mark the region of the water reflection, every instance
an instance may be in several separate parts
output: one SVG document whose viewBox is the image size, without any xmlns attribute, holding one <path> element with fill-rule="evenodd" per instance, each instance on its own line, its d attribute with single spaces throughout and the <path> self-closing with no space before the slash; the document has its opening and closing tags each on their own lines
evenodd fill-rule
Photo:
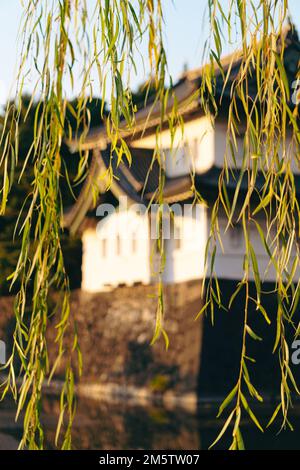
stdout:
<svg viewBox="0 0 300 470">
<path fill-rule="evenodd" d="M 215 415 L 216 405 L 201 405 L 198 414 L 192 414 L 179 409 L 171 410 L 155 405 L 146 407 L 107 403 L 83 399 L 79 399 L 78 404 L 78 410 L 74 425 L 73 438 L 74 449 L 87 449 L 110 450 L 118 449 L 127 450 L 132 449 L 167 450 L 202 450 L 207 449 L 220 430 L 221 422 L 216 420 Z M 293 409 L 292 421 L 295 426 L 295 432 L 286 431 L 276 436 L 279 424 L 263 434 L 245 419 L 242 424 L 242 428 L 245 442 L 248 449 L 279 449 L 292 450 L 300 449 L 300 444 L 297 431 L 300 427 L 300 407 L 298 406 Z M 17 441 L 21 435 L 21 423 L 14 423 L 14 416 L 13 409 L 2 406 L 0 413 L 0 449 L 9 448 L 15 448 Z M 55 434 L 55 427 L 59 406 L 58 399 L 48 398 L 44 401 L 43 420 L 46 432 L 47 447 L 52 450 Z M 265 406 L 258 416 L 263 424 L 267 423 L 271 413 L 272 407 Z M 227 448 L 230 437 L 230 432 L 219 448 Z"/>
</svg>

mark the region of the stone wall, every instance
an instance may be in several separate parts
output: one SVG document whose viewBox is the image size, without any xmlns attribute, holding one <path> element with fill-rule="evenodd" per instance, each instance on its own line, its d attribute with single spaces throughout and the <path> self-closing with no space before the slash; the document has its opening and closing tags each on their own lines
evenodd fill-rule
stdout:
<svg viewBox="0 0 300 470">
<path fill-rule="evenodd" d="M 163 394 L 165 399 L 172 391 L 174 397 L 193 395 L 193 401 L 197 392 L 200 399 L 223 398 L 234 385 L 238 375 L 240 362 L 244 299 L 243 293 L 237 296 L 230 311 L 215 309 L 214 327 L 209 314 L 195 321 L 195 317 L 201 308 L 201 282 L 189 282 L 165 287 L 165 325 L 170 341 L 170 350 L 166 351 L 162 337 L 151 347 L 151 341 L 154 329 L 157 302 L 155 286 L 120 287 L 110 292 L 95 294 L 87 294 L 79 290 L 73 291 L 71 297 L 71 308 L 77 318 L 80 347 L 82 351 L 84 368 L 81 382 L 84 395 L 97 398 L 110 393 L 114 397 L 121 396 L 127 400 L 137 392 L 140 398 L 146 399 L 147 393 L 156 396 Z M 266 391 L 268 396 L 275 397 L 280 390 L 280 382 L 278 362 L 278 353 L 272 354 L 276 333 L 277 299 L 272 292 L 273 284 L 264 284 L 264 290 L 270 293 L 262 296 L 262 302 L 273 324 L 268 325 L 260 312 L 256 311 L 254 302 L 249 305 L 249 322 L 253 330 L 265 340 L 261 341 L 247 340 L 247 351 L 257 362 L 248 365 L 253 382 L 260 392 Z M 0 338 L 5 340 L 10 348 L 13 329 L 12 298 L 0 297 Z M 235 285 L 235 281 L 220 281 L 220 288 L 225 306 L 227 306 Z M 55 359 L 58 346 L 54 343 L 55 329 L 51 327 L 49 341 L 49 353 L 52 364 Z M 290 348 L 294 337 L 287 329 L 287 342 Z M 296 366 L 291 368 L 300 382 L 300 367 Z M 58 380 L 63 378 L 63 363 L 55 376 Z M 255 288 L 251 284 L 251 296 L 255 297 Z"/>
<path fill-rule="evenodd" d="M 155 344 L 151 346 L 151 341 L 154 331 L 157 303 L 156 290 L 153 286 L 139 286 L 118 288 L 111 292 L 96 294 L 87 294 L 77 290 L 72 297 L 72 308 L 76 313 L 80 344 L 83 356 L 84 369 L 83 380 L 87 382 L 113 383 L 125 386 L 147 387 L 153 391 L 164 391 L 171 388 L 180 391 L 195 390 L 197 385 L 201 348 L 202 326 L 200 321 L 195 322 L 195 316 L 201 308 L 200 292 L 201 286 L 198 282 L 166 287 L 165 304 L 165 327 L 169 337 L 170 345 L 167 352 L 162 336 Z"/>
<path fill-rule="evenodd" d="M 195 317 L 201 308 L 200 292 L 202 285 L 198 281 L 165 287 L 165 327 L 171 343 L 167 352 L 162 336 L 155 344 L 151 345 L 154 330 L 157 304 L 156 287 L 139 285 L 132 287 L 120 287 L 110 292 L 95 294 L 88 294 L 78 290 L 71 292 L 71 309 L 75 314 L 77 321 L 80 347 L 82 352 L 84 369 L 81 380 L 82 384 L 113 384 L 124 388 L 129 387 L 143 388 L 155 393 L 160 393 L 172 390 L 180 394 L 195 391 L 197 386 L 202 342 L 202 324 L 200 320 L 195 321 Z M 0 338 L 5 339 L 10 348 L 13 328 L 12 298 L 1 297 L 0 302 Z M 51 327 L 49 339 L 49 353 L 52 363 L 55 359 L 57 347 L 54 342 L 55 329 Z M 63 364 L 57 371 L 57 379 L 63 378 Z"/>
</svg>

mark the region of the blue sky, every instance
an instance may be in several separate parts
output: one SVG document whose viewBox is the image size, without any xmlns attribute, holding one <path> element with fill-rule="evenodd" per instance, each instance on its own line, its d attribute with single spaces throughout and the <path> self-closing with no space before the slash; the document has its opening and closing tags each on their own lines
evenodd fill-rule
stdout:
<svg viewBox="0 0 300 470">
<path fill-rule="evenodd" d="M 204 42 L 208 34 L 208 22 L 203 21 L 204 11 L 208 0 L 164 0 L 166 5 L 165 10 L 166 28 L 165 38 L 168 55 L 169 65 L 170 70 L 175 80 L 182 72 L 185 63 L 191 68 L 195 68 L 201 65 Z M 16 53 L 17 35 L 22 11 L 21 0 L 0 0 L 0 55 L 2 65 L 0 69 L 0 103 L 4 103 L 14 79 L 15 69 L 17 60 Z M 289 3 L 293 20 L 300 31 L 300 15 L 299 0 L 290 0 Z M 139 66 L 137 77 L 133 77 L 133 87 L 144 81 L 144 70 Z M 223 0 L 225 5 L 229 0 Z"/>
</svg>

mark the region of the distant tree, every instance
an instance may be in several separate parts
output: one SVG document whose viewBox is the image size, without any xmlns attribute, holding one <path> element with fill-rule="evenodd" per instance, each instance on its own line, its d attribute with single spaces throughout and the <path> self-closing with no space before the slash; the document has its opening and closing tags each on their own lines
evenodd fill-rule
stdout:
<svg viewBox="0 0 300 470">
<path fill-rule="evenodd" d="M 0 218 L 0 289 L 1 295 L 16 293 L 20 286 L 18 282 L 10 291 L 10 282 L 6 280 L 16 267 L 21 246 L 21 241 L 15 233 L 17 221 L 20 230 L 30 204 L 30 196 L 34 179 L 34 165 L 31 157 L 26 163 L 26 158 L 30 152 L 30 148 L 34 139 L 34 123 L 36 116 L 36 111 L 39 103 L 30 104 L 31 97 L 24 95 L 22 99 L 18 132 L 19 137 L 18 156 L 14 170 L 14 179 L 18 183 L 12 185 L 7 203 L 5 215 Z M 83 180 L 76 182 L 80 157 L 79 153 L 71 154 L 67 145 L 63 143 L 61 149 L 62 169 L 59 183 L 62 200 L 63 200 L 65 209 L 73 205 L 82 188 Z M 90 127 L 101 125 L 102 120 L 100 114 L 101 102 L 100 98 L 93 98 L 86 103 L 86 113 L 89 113 Z M 80 264 L 80 257 L 74 257 L 74 251 L 71 256 L 72 249 L 79 250 L 79 240 L 72 240 L 64 233 L 62 240 L 65 256 L 65 264 L 73 264 L 75 259 Z M 71 127 L 75 132 L 78 122 L 70 110 L 75 109 L 78 103 L 74 100 L 68 104 L 65 121 L 65 132 Z M 76 269 L 68 270 L 72 286 L 78 287 L 80 267 L 78 263 Z M 12 110 L 6 117 L 6 136 L 9 130 L 13 132 L 13 102 L 7 105 Z M 0 125 L 4 123 L 5 115 L 0 118 Z M 82 132 L 85 124 L 81 123 L 79 128 Z M 3 179 L 3 166 L 0 173 Z M 3 138 L 2 151 L 5 140 Z"/>
</svg>

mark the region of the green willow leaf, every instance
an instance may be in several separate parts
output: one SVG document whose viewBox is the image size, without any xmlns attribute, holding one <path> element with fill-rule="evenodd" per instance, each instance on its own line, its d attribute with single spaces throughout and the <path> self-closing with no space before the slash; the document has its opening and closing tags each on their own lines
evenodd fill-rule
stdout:
<svg viewBox="0 0 300 470">
<path fill-rule="evenodd" d="M 223 412 L 232 401 L 236 394 L 238 389 L 238 385 L 236 385 L 231 391 L 228 395 L 224 400 L 220 406 L 219 409 L 217 417 L 220 417 Z"/>
<path fill-rule="evenodd" d="M 246 399 L 244 395 L 242 393 L 241 396 L 242 403 L 245 409 L 249 415 L 252 420 L 261 432 L 263 433 L 264 431 L 262 427 L 251 409 L 250 408 Z"/>
</svg>

